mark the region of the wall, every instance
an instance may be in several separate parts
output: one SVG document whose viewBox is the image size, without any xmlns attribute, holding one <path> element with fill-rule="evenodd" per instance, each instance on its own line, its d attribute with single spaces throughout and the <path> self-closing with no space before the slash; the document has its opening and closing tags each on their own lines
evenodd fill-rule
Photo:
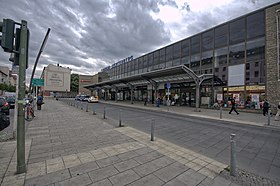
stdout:
<svg viewBox="0 0 280 186">
<path fill-rule="evenodd" d="M 277 51 L 277 42 L 276 31 L 277 27 L 276 20 L 276 10 L 280 9 L 280 4 L 278 4 L 274 6 L 267 9 L 266 10 L 266 93 L 268 101 L 272 104 L 278 105 L 277 104 L 280 100 L 280 82 L 278 79 L 278 67 L 277 62 L 278 64 Z"/>
</svg>

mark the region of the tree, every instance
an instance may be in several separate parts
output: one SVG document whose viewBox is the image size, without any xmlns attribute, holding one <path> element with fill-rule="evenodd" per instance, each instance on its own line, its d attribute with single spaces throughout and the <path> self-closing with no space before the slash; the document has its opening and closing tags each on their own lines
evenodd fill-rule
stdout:
<svg viewBox="0 0 280 186">
<path fill-rule="evenodd" d="M 70 86 L 71 92 L 73 92 L 78 93 L 79 89 L 79 75 L 77 74 L 71 74 L 71 88 Z"/>
</svg>

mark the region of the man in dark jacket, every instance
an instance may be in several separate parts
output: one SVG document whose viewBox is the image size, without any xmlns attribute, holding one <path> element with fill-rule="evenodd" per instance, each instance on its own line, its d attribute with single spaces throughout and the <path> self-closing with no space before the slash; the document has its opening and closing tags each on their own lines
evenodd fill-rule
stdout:
<svg viewBox="0 0 280 186">
<path fill-rule="evenodd" d="M 263 108 L 263 114 L 264 116 L 269 113 L 268 112 L 268 111 L 270 107 L 270 105 L 267 99 L 264 99 Z"/>
<path fill-rule="evenodd" d="M 236 102 L 235 104 L 235 100 L 236 98 L 235 97 L 231 99 L 231 109 L 229 113 L 230 115 L 233 110 L 235 111 L 238 116 L 239 114 L 236 109 L 235 106 Z"/>
</svg>

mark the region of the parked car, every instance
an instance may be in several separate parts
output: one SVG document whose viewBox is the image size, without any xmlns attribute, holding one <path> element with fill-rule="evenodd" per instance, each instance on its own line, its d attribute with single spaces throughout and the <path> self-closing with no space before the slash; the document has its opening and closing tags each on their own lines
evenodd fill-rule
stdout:
<svg viewBox="0 0 280 186">
<path fill-rule="evenodd" d="M 9 115 L 9 110 L 10 108 L 8 103 L 5 98 L 6 97 L 0 97 L 0 110 L 1 112 L 7 114 L 5 115 Z"/>
<path fill-rule="evenodd" d="M 89 97 L 90 96 L 85 95 L 81 95 L 80 100 L 83 101 L 88 101 Z"/>
<path fill-rule="evenodd" d="M 75 100 L 79 101 L 80 99 L 80 95 L 77 95 L 75 98 Z"/>
<path fill-rule="evenodd" d="M 88 100 L 89 103 L 98 103 L 98 101 L 99 101 L 97 96 L 91 96 Z"/>
<path fill-rule="evenodd" d="M 10 109 L 14 109 L 15 107 L 15 97 L 11 97 L 11 96 L 7 98 L 7 101 L 10 107 Z"/>
</svg>

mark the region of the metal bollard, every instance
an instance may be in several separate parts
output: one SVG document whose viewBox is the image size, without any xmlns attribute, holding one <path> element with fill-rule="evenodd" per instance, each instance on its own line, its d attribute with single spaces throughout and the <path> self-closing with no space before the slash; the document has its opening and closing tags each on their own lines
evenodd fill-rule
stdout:
<svg viewBox="0 0 280 186">
<path fill-rule="evenodd" d="M 122 110 L 120 108 L 119 113 L 119 127 L 122 127 L 122 117 L 121 119 L 122 115 Z"/>
<path fill-rule="evenodd" d="M 154 118 L 152 118 L 151 123 L 151 141 L 154 141 L 154 129 L 155 125 L 154 127 L 155 123 Z"/>
<path fill-rule="evenodd" d="M 96 115 L 96 112 L 94 106 L 93 107 L 93 115 Z"/>
<path fill-rule="evenodd" d="M 83 105 L 81 101 L 81 105 L 79 106 L 81 106 L 81 110 L 83 110 Z"/>
<path fill-rule="evenodd" d="M 269 109 L 268 112 L 268 125 L 270 125 L 271 115 L 271 109 Z"/>
<path fill-rule="evenodd" d="M 231 150 L 230 165 L 230 175 L 232 176 L 236 176 L 236 147 L 235 136 L 236 136 L 235 134 L 231 134 L 230 136 Z"/>
<path fill-rule="evenodd" d="M 104 119 L 106 119 L 106 107 L 104 107 L 103 118 Z"/>
<path fill-rule="evenodd" d="M 222 104 L 220 107 L 220 119 L 222 119 Z"/>
<path fill-rule="evenodd" d="M 88 112 L 88 102 L 86 105 L 86 112 Z"/>
</svg>

